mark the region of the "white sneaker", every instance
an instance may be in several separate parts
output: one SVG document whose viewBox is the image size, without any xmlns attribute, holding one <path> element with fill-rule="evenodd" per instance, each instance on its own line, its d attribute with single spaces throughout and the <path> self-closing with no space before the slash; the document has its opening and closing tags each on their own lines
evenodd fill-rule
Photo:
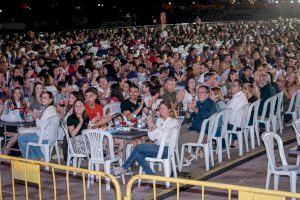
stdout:
<svg viewBox="0 0 300 200">
<path fill-rule="evenodd" d="M 120 167 L 114 167 L 111 171 L 111 173 L 115 176 L 119 176 L 126 173 L 126 170 L 124 168 Z"/>
</svg>

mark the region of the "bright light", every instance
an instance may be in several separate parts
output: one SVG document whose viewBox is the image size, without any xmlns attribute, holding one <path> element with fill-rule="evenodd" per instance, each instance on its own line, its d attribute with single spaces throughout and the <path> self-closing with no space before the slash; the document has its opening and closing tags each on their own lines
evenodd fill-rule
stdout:
<svg viewBox="0 0 300 200">
<path fill-rule="evenodd" d="M 99 2 L 98 4 L 97 4 L 99 8 L 100 6 Z"/>
<path fill-rule="evenodd" d="M 294 3 L 294 1 L 291 1 L 291 3 Z"/>
<path fill-rule="evenodd" d="M 300 3 L 300 0 L 298 0 L 298 3 Z"/>
<path fill-rule="evenodd" d="M 173 3 L 170 2 L 167 4 L 171 5 Z"/>
<path fill-rule="evenodd" d="M 278 1 L 275 1 L 276 4 L 278 4 Z"/>
<path fill-rule="evenodd" d="M 195 4 L 195 2 L 192 2 L 192 4 Z"/>
<path fill-rule="evenodd" d="M 2 11 L 4 10 L 0 9 L 0 13 L 4 12 Z"/>
</svg>

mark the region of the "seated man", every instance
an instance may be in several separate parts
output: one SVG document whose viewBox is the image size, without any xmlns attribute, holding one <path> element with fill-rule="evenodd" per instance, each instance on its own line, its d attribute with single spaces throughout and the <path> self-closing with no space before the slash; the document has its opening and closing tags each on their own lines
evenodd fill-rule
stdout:
<svg viewBox="0 0 300 200">
<path fill-rule="evenodd" d="M 266 100 L 275 95 L 276 95 L 276 91 L 274 87 L 271 85 L 271 81 L 270 76 L 266 73 L 264 73 L 259 76 L 259 80 L 258 83 L 260 88 L 261 100 L 258 112 L 258 116 L 261 116 L 263 111 L 264 104 Z M 270 107 L 269 105 L 266 113 L 266 117 L 269 117 Z"/>
<path fill-rule="evenodd" d="M 237 130 L 242 130 L 240 129 L 241 125 L 241 120 L 237 125 L 236 123 L 236 119 L 237 111 L 247 104 L 248 104 L 248 100 L 246 96 L 242 91 L 243 83 L 241 80 L 237 79 L 232 82 L 230 90 L 231 90 L 232 98 L 228 101 L 227 106 L 228 109 L 230 109 L 228 129 L 228 130 L 232 130 L 234 125 L 238 126 Z M 234 148 L 238 145 L 237 140 L 237 135 L 233 134 L 232 137 L 233 142 L 231 146 L 231 148 Z"/>
<path fill-rule="evenodd" d="M 128 120 L 135 118 L 135 116 L 140 116 L 142 115 L 142 111 L 145 106 L 144 101 L 139 99 L 139 89 L 137 85 L 134 84 L 130 86 L 129 91 L 129 98 L 121 102 L 121 112 L 125 115 Z"/>
<path fill-rule="evenodd" d="M 85 102 L 86 102 L 85 106 L 87 115 L 91 120 L 95 121 L 95 124 L 91 125 L 94 127 L 100 127 L 107 124 L 111 119 L 111 115 L 103 116 L 103 109 L 101 105 L 95 102 L 98 98 L 98 94 L 97 89 L 96 89 L 92 87 L 90 88 L 88 88 L 85 92 Z M 95 118 L 97 119 L 94 119 Z"/>
<path fill-rule="evenodd" d="M 192 121 L 192 124 L 190 128 L 190 131 L 180 135 L 179 142 L 181 144 L 193 142 L 193 143 L 198 141 L 200 131 L 202 123 L 205 119 L 207 119 L 216 112 L 216 106 L 215 102 L 210 99 L 210 91 L 208 87 L 206 86 L 200 86 L 197 93 L 198 101 L 194 101 L 189 104 L 188 105 L 188 109 L 190 114 L 186 117 L 190 117 Z M 186 152 L 185 159 L 185 165 L 189 165 L 191 160 L 194 158 L 190 156 L 188 152 Z M 206 133 L 208 133 L 208 130 L 205 130 Z"/>
</svg>

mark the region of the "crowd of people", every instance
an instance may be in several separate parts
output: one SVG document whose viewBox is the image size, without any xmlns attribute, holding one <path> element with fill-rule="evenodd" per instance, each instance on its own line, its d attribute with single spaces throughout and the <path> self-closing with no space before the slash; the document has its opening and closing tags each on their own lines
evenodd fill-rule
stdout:
<svg viewBox="0 0 300 200">
<path fill-rule="evenodd" d="M 264 101 L 279 92 L 284 92 L 284 108 L 286 108 L 293 93 L 299 89 L 300 48 L 299 19 L 279 19 L 275 20 L 206 24 L 189 24 L 160 27 L 139 27 L 39 33 L 30 31 L 25 34 L 14 34 L 2 35 L 0 39 L 0 104 L 1 120 L 11 117 L 17 109 L 23 121 L 30 118 L 36 121 L 37 127 L 28 134 L 16 134 L 16 127 L 9 127 L 1 133 L 10 138 L 3 150 L 3 154 L 8 154 L 11 147 L 17 142 L 24 157 L 27 142 L 38 142 L 42 124 L 57 113 L 67 125 L 69 135 L 76 152 L 88 155 L 90 150 L 83 143 L 82 130 L 89 128 L 97 128 L 106 129 L 113 117 L 103 112 L 103 107 L 113 102 L 121 102 L 120 110 L 128 121 L 138 118 L 144 118 L 149 128 L 148 137 L 156 144 L 145 144 L 146 138 L 132 141 L 133 146 L 137 145 L 132 154 L 121 168 L 117 168 L 115 174 L 124 173 L 136 159 L 149 175 L 153 173 L 143 158 L 147 156 L 155 156 L 164 130 L 173 124 L 179 113 L 192 121 L 187 139 L 196 142 L 203 121 L 215 113 L 230 107 L 231 111 L 228 129 L 233 128 L 235 112 L 248 103 L 261 99 L 259 115 L 261 115 Z M 44 156 L 38 146 L 29 150 L 29 159 L 40 159 Z M 117 154 L 124 159 L 122 142 L 115 138 L 115 143 L 118 147 Z M 237 141 L 234 137 L 230 148 L 237 147 Z M 63 132 L 57 135 L 59 140 L 64 140 Z M 159 120 L 153 121 L 152 116 L 157 116 Z M 286 115 L 285 120 L 289 121 L 291 117 Z M 191 158 L 187 154 L 186 162 Z"/>
</svg>

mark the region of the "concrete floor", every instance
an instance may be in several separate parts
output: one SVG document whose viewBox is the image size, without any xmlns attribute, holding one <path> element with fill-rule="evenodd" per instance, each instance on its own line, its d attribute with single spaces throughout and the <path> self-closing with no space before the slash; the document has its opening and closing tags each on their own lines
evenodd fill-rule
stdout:
<svg viewBox="0 0 300 200">
<path fill-rule="evenodd" d="M 263 188 L 265 187 L 265 179 L 266 175 L 267 159 L 265 155 L 257 158 L 214 177 L 208 181 L 216 182 Z M 204 177 L 212 171 L 220 169 L 230 163 L 241 158 L 239 158 L 237 149 L 231 149 L 231 158 L 229 161 L 224 151 L 223 155 L 224 161 L 221 163 L 217 163 L 210 171 L 206 172 L 204 166 L 204 162 L 203 158 L 199 158 L 197 161 L 193 161 L 191 166 L 183 168 L 183 171 L 190 172 L 193 178 L 191 179 L 200 179 Z M 3 162 L 0 166 L 0 170 L 2 178 L 3 200 L 12 199 L 12 190 L 11 181 L 10 164 Z M 42 180 L 42 191 L 43 199 L 54 199 L 52 175 L 49 171 L 42 170 L 41 174 Z M 70 174 L 70 189 L 71 199 L 83 199 L 82 178 L 78 175 L 74 177 Z M 153 193 L 152 189 L 146 181 L 140 188 L 135 184 L 132 191 L 133 199 L 149 199 Z M 57 190 L 57 195 L 58 199 L 67 199 L 66 193 L 66 180 L 64 171 L 56 174 Z M 201 189 L 194 187 L 180 193 L 181 199 L 201 199 Z M 208 190 L 206 193 L 207 194 L 205 199 L 227 199 L 227 192 L 223 191 Z M 99 199 L 98 192 L 98 183 L 93 183 L 87 193 L 87 199 Z M 23 182 L 18 182 L 16 185 L 16 199 L 25 199 L 25 188 Z M 114 189 L 107 191 L 105 189 L 104 184 L 102 184 L 102 199 L 115 199 Z M 29 199 L 38 199 L 38 188 L 32 183 L 29 188 Z M 289 191 L 289 179 L 284 177 L 280 179 L 279 190 Z M 283 138 L 289 138 L 294 134 L 290 127 L 287 127 L 284 132 Z M 158 195 L 166 191 L 166 190 L 163 182 L 157 186 L 157 190 Z M 289 163 L 293 164 L 296 160 L 296 157 L 291 157 L 286 153 Z M 126 185 L 122 185 L 120 180 L 120 183 L 123 197 L 125 195 Z M 246 156 L 261 149 L 263 147 L 260 147 L 245 154 Z M 285 146 L 286 150 L 297 144 L 293 143 Z M 138 169 L 136 165 L 132 168 L 135 175 Z M 175 196 L 166 196 L 166 199 L 175 199 Z M 300 192 L 300 184 L 298 180 L 297 188 Z M 82 168 L 86 168 L 87 164 L 85 161 Z M 126 176 L 126 183 L 130 178 L 130 176 Z M 163 175 L 162 172 L 158 172 L 159 175 Z M 234 194 L 232 198 L 236 197 Z"/>
</svg>

